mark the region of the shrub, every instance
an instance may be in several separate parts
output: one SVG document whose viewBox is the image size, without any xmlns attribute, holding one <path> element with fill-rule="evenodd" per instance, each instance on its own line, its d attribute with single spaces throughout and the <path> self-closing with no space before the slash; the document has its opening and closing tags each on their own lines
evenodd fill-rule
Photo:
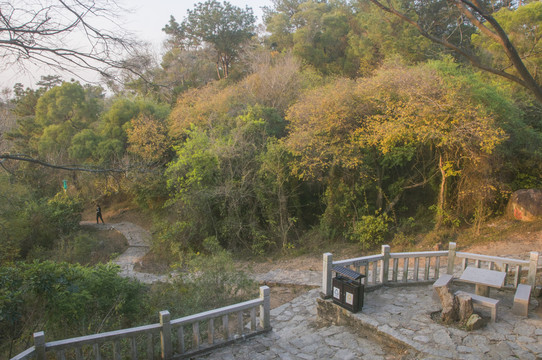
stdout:
<svg viewBox="0 0 542 360">
<path fill-rule="evenodd" d="M 386 214 L 381 214 L 375 213 L 375 215 L 367 215 L 363 216 L 356 222 L 350 235 L 350 238 L 355 241 L 359 241 L 363 249 L 369 249 L 377 246 L 383 243 L 388 232 L 388 225 L 391 220 Z"/>
</svg>

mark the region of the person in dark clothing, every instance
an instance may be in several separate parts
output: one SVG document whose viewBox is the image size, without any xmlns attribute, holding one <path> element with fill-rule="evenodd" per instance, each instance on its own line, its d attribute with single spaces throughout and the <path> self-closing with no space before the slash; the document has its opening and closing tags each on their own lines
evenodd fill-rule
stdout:
<svg viewBox="0 0 542 360">
<path fill-rule="evenodd" d="M 104 220 L 103 220 L 101 212 L 101 208 L 99 204 L 98 203 L 96 210 L 96 220 L 97 224 L 99 223 L 99 219 L 101 219 L 102 223 L 104 223 Z"/>
</svg>

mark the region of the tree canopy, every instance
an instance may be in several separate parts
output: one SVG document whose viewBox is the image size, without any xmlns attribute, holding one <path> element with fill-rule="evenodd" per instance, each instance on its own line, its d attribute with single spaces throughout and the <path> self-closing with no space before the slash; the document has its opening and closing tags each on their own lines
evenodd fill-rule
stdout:
<svg viewBox="0 0 542 360">
<path fill-rule="evenodd" d="M 188 10 L 188 16 L 179 24 L 172 15 L 169 22 L 162 30 L 170 36 L 169 42 L 174 48 L 191 49 L 202 47 L 211 47 L 215 54 L 217 75 L 219 79 L 228 77 L 231 64 L 236 58 L 242 45 L 254 35 L 254 28 L 255 18 L 251 8 L 247 7 L 243 9 L 232 5 L 226 1 L 222 3 L 215 0 L 209 0 L 196 4 L 195 8 Z"/>
</svg>

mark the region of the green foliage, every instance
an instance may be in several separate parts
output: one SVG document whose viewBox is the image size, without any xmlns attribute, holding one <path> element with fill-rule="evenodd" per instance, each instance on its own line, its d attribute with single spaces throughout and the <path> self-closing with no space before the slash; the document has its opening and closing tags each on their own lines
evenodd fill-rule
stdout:
<svg viewBox="0 0 542 360">
<path fill-rule="evenodd" d="M 60 234 L 67 234 L 79 228 L 79 223 L 81 219 L 81 212 L 83 209 L 82 201 L 80 199 L 72 197 L 63 192 L 61 192 L 47 202 L 47 209 L 49 222 L 58 230 Z"/>
<path fill-rule="evenodd" d="M 385 214 L 374 213 L 376 215 L 365 215 L 360 217 L 356 222 L 353 227 L 350 237 L 351 241 L 359 241 L 363 249 L 372 249 L 383 243 L 388 233 L 388 229 L 391 219 Z"/>
<path fill-rule="evenodd" d="M 16 260 L 25 259 L 33 248 L 50 249 L 54 246 L 55 242 L 63 236 L 67 235 L 78 229 L 81 217 L 82 201 L 76 197 L 71 197 L 64 193 L 60 193 L 50 199 L 41 199 L 37 200 L 29 189 L 20 184 L 10 182 L 10 178 L 6 176 L 0 176 L 0 224 L 0 236 L 2 243 L 0 254 L 0 265 L 11 263 Z"/>
<path fill-rule="evenodd" d="M 31 232 L 31 228 L 29 220 L 24 210 L 31 198 L 30 190 L 20 184 L 11 182 L 9 177 L 4 174 L 0 174 L 0 265 L 12 262 L 20 257 L 25 242 L 29 237 Z"/>
<path fill-rule="evenodd" d="M 229 68 L 231 64 L 237 57 L 243 43 L 252 37 L 254 29 L 255 18 L 251 9 L 247 7 L 243 9 L 232 5 L 226 1 L 222 3 L 215 0 L 209 0 L 196 4 L 195 9 L 189 9 L 188 14 L 184 21 L 179 25 L 172 16 L 168 25 L 162 30 L 171 37 L 170 43 L 178 47 L 189 49 L 201 46 L 211 46 L 218 56 L 216 67 L 219 77 L 227 78 L 229 74 Z"/>
<path fill-rule="evenodd" d="M 174 317 L 185 316 L 255 298 L 257 294 L 257 284 L 252 280 L 248 278 L 245 272 L 236 269 L 230 253 L 222 249 L 215 237 L 205 238 L 202 244 L 202 252 L 192 253 L 191 258 L 184 264 L 178 265 L 185 269 L 189 269 L 171 283 L 156 285 L 151 294 L 151 302 L 157 311 L 168 309 Z"/>
<path fill-rule="evenodd" d="M 43 262 L 26 264 L 19 264 L 9 267 L 0 267 L 0 336 L 3 345 L 2 354 L 12 345 L 16 349 L 25 345 L 25 340 L 37 329 L 43 330 L 52 338 L 66 338 L 126 327 L 136 323 L 143 309 L 144 295 L 141 284 L 118 276 L 119 267 L 109 264 L 91 268 L 63 263 Z"/>
<path fill-rule="evenodd" d="M 504 7 L 494 14 L 494 18 L 501 26 L 516 49 L 528 70 L 535 76 L 539 84 L 540 82 L 539 72 L 542 66 L 542 41 L 540 40 L 542 36 L 542 4 L 538 1 L 534 1 L 515 8 L 508 8 Z M 511 62 L 500 43 L 479 32 L 472 35 L 472 41 L 475 46 L 479 47 L 479 51 L 484 55 L 489 58 L 489 62 L 494 66 L 505 69 L 511 68 Z"/>
<path fill-rule="evenodd" d="M 295 217 L 290 212 L 290 196 L 289 169 L 285 163 L 288 158 L 286 151 L 278 147 L 274 139 L 284 134 L 285 123 L 275 110 L 261 106 L 253 106 L 246 109 L 241 115 L 218 122 L 213 126 L 208 125 L 202 128 L 192 127 L 191 131 L 186 131 L 186 140 L 176 147 L 177 159 L 169 164 L 166 175 L 172 198 L 166 204 L 177 212 L 185 240 L 183 245 L 199 251 L 203 239 L 210 236 L 215 236 L 223 246 L 229 249 L 245 248 L 260 252 L 269 247 L 280 244 L 285 245 L 289 242 L 289 233 L 295 223 Z M 268 155 L 268 150 L 274 153 Z"/>
</svg>

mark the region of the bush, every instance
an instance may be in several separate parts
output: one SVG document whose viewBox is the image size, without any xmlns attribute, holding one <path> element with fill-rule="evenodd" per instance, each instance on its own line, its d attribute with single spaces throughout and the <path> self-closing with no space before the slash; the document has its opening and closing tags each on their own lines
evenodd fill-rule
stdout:
<svg viewBox="0 0 542 360">
<path fill-rule="evenodd" d="M 43 330 L 50 339 L 65 338 L 84 335 L 132 326 L 140 320 L 140 313 L 146 308 L 143 287 L 140 283 L 118 276 L 119 267 L 111 264 L 97 266 L 92 268 L 64 263 L 47 262 L 20 264 L 8 267 L 0 267 L 0 345 L 0 354 L 4 355 L 10 349 L 14 352 L 23 350 L 34 331 Z"/>
<path fill-rule="evenodd" d="M 381 214 L 375 213 L 375 215 L 367 215 L 363 216 L 356 222 L 350 235 L 350 238 L 355 241 L 359 241 L 363 249 L 368 249 L 373 248 L 383 243 L 388 232 L 388 225 L 392 220 L 385 214 Z"/>
<path fill-rule="evenodd" d="M 245 273 L 236 269 L 230 253 L 221 248 L 216 238 L 211 237 L 204 240 L 203 245 L 204 251 L 200 253 L 194 253 L 188 262 L 186 271 L 172 283 L 155 285 L 151 297 L 151 302 L 155 308 L 154 313 L 168 308 L 173 317 L 180 317 L 233 304 L 255 298 L 258 292 L 258 286 L 253 280 L 249 279 Z"/>
</svg>

